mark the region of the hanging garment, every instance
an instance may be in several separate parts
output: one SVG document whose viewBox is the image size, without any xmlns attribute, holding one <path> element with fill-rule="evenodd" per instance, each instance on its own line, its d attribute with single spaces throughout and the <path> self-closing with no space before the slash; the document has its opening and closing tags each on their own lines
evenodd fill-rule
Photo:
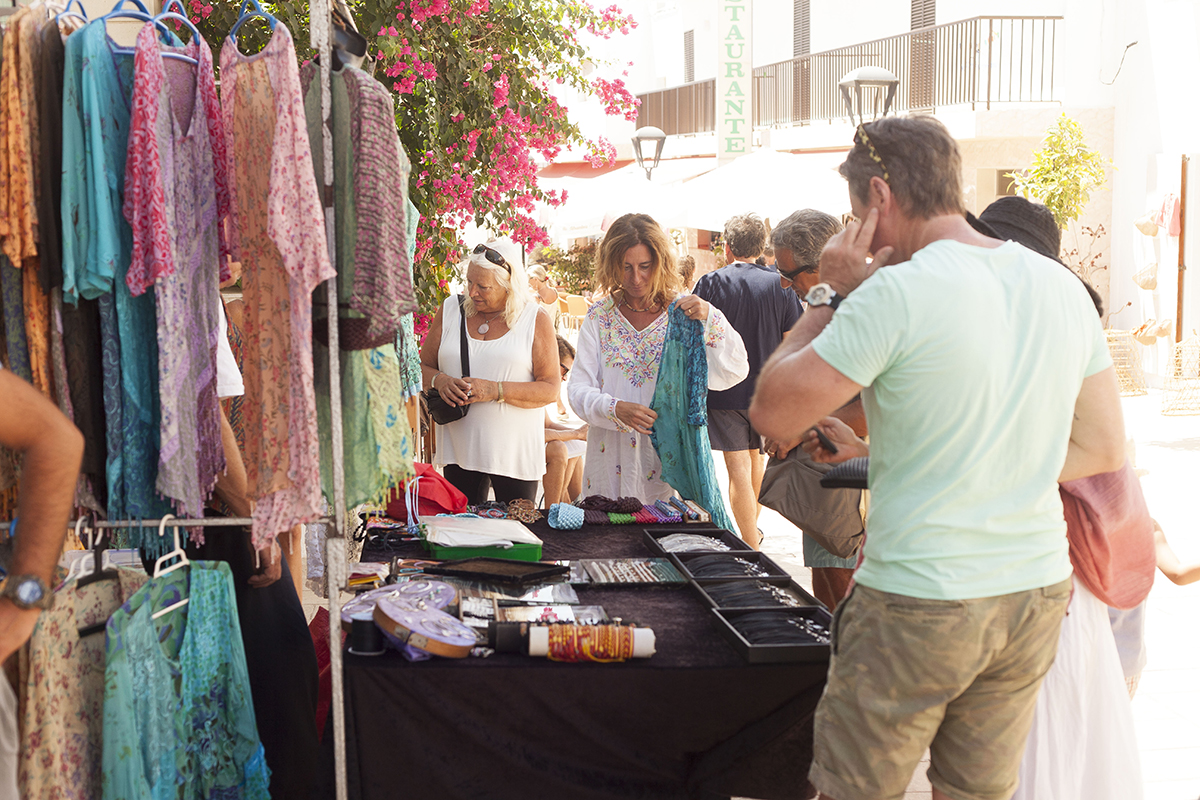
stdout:
<svg viewBox="0 0 1200 800">
<path fill-rule="evenodd" d="M 419 357 L 419 344 L 415 335 L 413 313 L 407 313 L 401 319 L 401 328 L 397 338 L 397 351 L 401 364 L 401 395 L 406 400 L 417 397 L 422 390 L 422 375 Z M 416 231 L 419 220 L 419 212 L 414 204 L 409 199 L 406 204 L 407 241 L 408 247 L 410 284 L 412 280 L 412 267 L 415 259 Z"/>
<path fill-rule="evenodd" d="M 12 266 L 6 255 L 0 254 L 0 299 L 2 303 L 8 369 L 28 382 L 32 382 L 25 326 L 22 271 Z"/>
<path fill-rule="evenodd" d="M 332 105 L 331 120 L 335 152 L 334 189 L 347 195 L 342 205 L 351 205 L 353 216 L 350 224 L 337 208 L 338 231 L 348 228 L 354 233 L 345 240 L 349 246 L 344 257 L 340 241 L 337 251 L 339 275 L 346 270 L 345 264 L 352 264 L 346 300 L 350 309 L 369 320 L 368 336 L 392 334 L 399 329 L 402 315 L 418 310 L 412 287 L 407 225 L 408 185 L 411 163 L 398 138 L 392 94 L 379 82 L 361 70 L 347 66 L 331 74 Z M 313 81 L 318 65 L 310 61 L 301 73 L 310 141 L 320 142 L 320 84 Z M 322 164 L 313 161 L 319 178 Z M 344 166 L 344 172 L 336 167 L 338 161 Z"/>
<path fill-rule="evenodd" d="M 43 10 L 21 7 L 9 18 L 8 31 L 3 43 L 4 57 L 0 73 L 0 120 L 3 124 L 6 162 L 2 168 L 6 170 L 6 205 L 8 228 L 0 247 L 15 267 L 23 267 L 26 259 L 34 259 L 37 254 L 37 216 L 34 192 L 34 169 L 31 132 L 36 128 L 36 105 L 33 101 L 32 72 L 33 41 L 37 17 Z"/>
<path fill-rule="evenodd" d="M 135 51 L 135 78 L 125 176 L 124 214 L 133 234 L 132 258 L 125 282 L 135 297 L 153 286 L 156 300 L 160 412 L 157 492 L 173 500 L 178 514 L 195 518 L 202 516 L 204 503 L 225 467 L 217 395 L 216 352 L 220 326 L 218 313 L 220 274 L 227 252 L 220 229 L 229 209 L 223 134 L 209 47 L 192 43 L 182 49 L 160 45 L 153 26 L 146 25 L 138 35 Z M 176 52 L 197 60 L 197 65 L 163 57 L 163 52 Z"/>
<path fill-rule="evenodd" d="M 320 515 L 320 482 L 315 399 L 313 384 L 311 295 L 317 285 L 335 275 L 328 258 L 323 217 L 313 171 L 293 42 L 285 25 L 277 24 L 265 49 L 249 58 L 227 37 L 221 52 L 221 97 L 232 202 L 230 233 L 233 254 L 243 267 L 244 331 L 248 359 L 244 368 L 246 448 L 244 454 L 251 496 L 256 500 L 253 529 L 255 546 L 261 548 L 272 536 Z"/>
<path fill-rule="evenodd" d="M 619 400 L 650 406 L 654 399 L 669 317 L 664 313 L 644 329 L 638 332 L 620 312 L 612 297 L 591 306 L 580 332 L 576 360 L 568 381 L 568 395 L 572 408 L 589 426 L 584 476 L 585 494 L 601 494 L 608 497 L 632 496 L 646 502 L 669 498 L 675 492 L 661 477 L 662 466 L 648 436 L 634 432 L 617 419 L 614 408 Z M 731 328 L 719 310 L 712 308 L 705 324 L 704 349 L 708 366 L 708 389 L 728 389 L 744 379 L 748 370 L 747 354 L 739 335 Z"/>
<path fill-rule="evenodd" d="M 705 354 L 703 324 L 686 316 L 674 302 L 669 308 L 667 329 L 654 395 L 650 406 L 658 415 L 651 430 L 651 441 L 662 465 L 661 478 L 685 499 L 694 501 L 709 511 L 714 524 L 732 531 L 734 527 L 727 514 L 716 476 L 707 429 L 708 366 Z"/>
<path fill-rule="evenodd" d="M 73 410 L 73 418 L 84 439 L 84 451 L 80 472 L 90 483 L 94 494 L 102 507 L 107 501 L 106 457 L 107 445 L 102 354 L 99 300 L 80 300 L 76 306 L 62 304 L 63 340 L 67 385 Z"/>
<path fill-rule="evenodd" d="M 104 20 L 98 18 L 70 36 L 65 48 L 63 119 L 63 201 L 62 205 L 64 301 L 75 302 L 79 296 L 90 299 L 111 291 L 119 350 L 129 356 L 118 360 L 119 386 L 113 381 L 107 353 L 117 354 L 116 344 L 105 341 L 105 404 L 109 415 L 108 448 L 109 517 L 155 518 L 171 511 L 171 505 L 156 494 L 160 436 L 159 431 L 158 353 L 155 298 L 150 292 L 134 298 L 125 280 L 131 257 L 132 232 L 121 211 L 133 86 L 133 57 L 112 49 Z M 161 546 L 158 538 L 136 528 L 137 544 L 145 544 L 151 553 Z M 119 391 L 119 431 L 114 432 L 112 414 L 118 402 L 108 394 Z M 115 329 L 105 326 L 105 309 L 101 306 L 102 339 L 109 340 Z M 165 33 L 171 44 L 180 45 L 177 37 Z M 113 507 L 114 498 L 124 504 Z"/>
<path fill-rule="evenodd" d="M 362 318 L 361 308 L 371 308 L 358 297 L 363 292 L 384 291 L 396 295 L 395 281 L 382 280 L 386 275 L 407 274 L 407 246 L 402 227 L 398 240 L 364 248 L 364 240 L 395 237 L 395 226 L 404 224 L 403 218 L 382 227 L 378 208 L 394 209 L 398 200 L 407 201 L 401 187 L 407 184 L 407 173 L 380 176 L 365 168 L 364 161 L 384 158 L 398 164 L 399 147 L 390 96 L 374 79 L 359 70 L 347 66 L 331 75 L 331 106 L 336 232 L 338 302 L 349 307 L 340 317 Z M 347 506 L 384 499 L 388 491 L 413 475 L 413 449 L 400 391 L 400 367 L 394 343 L 365 350 L 341 350 L 339 359 L 342 400 L 344 472 Z M 327 345 L 317 342 L 314 352 L 315 379 L 319 428 L 330 431 L 329 384 L 329 358 Z M 301 73 L 310 142 L 321 136 L 320 90 L 315 63 L 309 63 Z M 327 499 L 333 498 L 332 446 L 328 438 L 321 441 L 322 487 Z M 401 315 L 373 312 L 369 333 L 385 320 L 393 320 L 398 329 Z M 325 291 L 318 288 L 314 304 L 328 309 Z M 374 125 L 386 125 L 390 134 L 382 137 L 373 130 Z M 318 184 L 322 183 L 322 164 L 313 158 Z M 379 141 L 395 140 L 393 149 L 383 153 Z M 400 262 L 379 262 L 380 258 L 395 258 L 398 251 L 404 255 Z M 408 284 L 406 309 L 415 305 Z M 384 103 L 388 114 L 384 119 L 376 111 Z"/>
<path fill-rule="evenodd" d="M 102 396 L 105 420 L 105 438 L 107 445 L 105 480 L 107 491 L 107 511 L 110 519 L 127 519 L 126 484 L 124 473 L 124 455 L 123 394 L 121 389 L 120 348 L 115 301 L 112 293 L 101 294 L 95 301 L 99 318 L 102 380 Z M 128 543 L 121 534 L 121 546 Z"/>
<path fill-rule="evenodd" d="M 1161 207 L 1152 220 L 1161 228 L 1166 230 L 1169 236 L 1179 236 L 1181 232 L 1180 199 L 1173 193 L 1167 193 L 1164 197 Z"/>
<path fill-rule="evenodd" d="M 37 103 L 38 129 L 35 134 L 40 148 L 39 170 L 35 178 L 38 188 L 38 232 L 39 278 L 45 292 L 62 285 L 61 255 L 62 251 L 60 218 L 62 177 L 62 93 L 65 57 L 63 41 L 58 24 L 52 15 L 39 30 L 38 61 L 34 72 Z"/>
<path fill-rule="evenodd" d="M 106 798 L 153 798 L 180 797 L 267 800 L 269 773 L 258 736 L 229 566 L 223 562 L 191 561 L 190 566 L 149 581 L 111 616 L 107 628 L 102 770 Z M 151 614 L 185 596 L 190 603 L 155 621 Z"/>
<path fill-rule="evenodd" d="M 70 800 L 100 800 L 105 658 L 105 631 L 81 637 L 78 629 L 105 621 L 148 580 L 141 569 L 118 568 L 117 579 L 105 579 L 80 588 L 74 578 L 55 593 L 55 605 L 40 614 L 27 648 L 21 651 L 18 684 L 22 693 L 21 731 L 28 745 L 20 754 L 19 782 L 22 797 Z"/>
</svg>

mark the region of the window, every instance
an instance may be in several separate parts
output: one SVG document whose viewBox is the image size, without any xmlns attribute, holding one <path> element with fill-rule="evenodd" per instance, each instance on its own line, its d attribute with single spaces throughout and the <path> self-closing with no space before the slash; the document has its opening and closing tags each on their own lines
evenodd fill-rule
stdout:
<svg viewBox="0 0 1200 800">
<path fill-rule="evenodd" d="M 684 31 L 684 82 L 689 83 L 694 82 L 695 76 L 694 30 Z"/>
<path fill-rule="evenodd" d="M 793 23 L 793 56 L 796 57 L 811 54 L 811 38 L 810 29 L 811 23 L 810 0 L 794 0 Z"/>
<path fill-rule="evenodd" d="M 935 0 L 911 0 L 911 29 L 916 30 L 929 27 L 936 25 Z"/>
</svg>

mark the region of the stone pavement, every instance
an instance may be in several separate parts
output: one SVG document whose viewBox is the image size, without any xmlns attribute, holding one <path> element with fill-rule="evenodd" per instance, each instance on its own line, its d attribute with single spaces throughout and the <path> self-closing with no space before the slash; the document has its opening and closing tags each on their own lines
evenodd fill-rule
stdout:
<svg viewBox="0 0 1200 800">
<path fill-rule="evenodd" d="M 1133 704 L 1145 786 L 1145 800 L 1197 800 L 1200 796 L 1200 635 L 1200 583 L 1180 588 L 1158 573 L 1149 601 L 1146 638 L 1149 659 Z M 1193 503 L 1200 503 L 1200 416 L 1162 416 L 1160 391 L 1152 390 L 1148 395 L 1124 399 L 1126 434 L 1135 444 L 1135 466 L 1147 472 L 1141 480 L 1151 513 L 1160 522 L 1171 545 L 1184 563 L 1200 562 L 1200 518 Z M 811 587 L 810 571 L 803 566 L 801 537 L 795 527 L 774 512 L 764 509 L 759 525 L 767 537 L 762 548 L 807 587 Z M 914 776 L 905 800 L 928 800 L 932 797 L 924 763 Z M 720 453 L 713 453 L 723 491 L 728 486 Z"/>
</svg>

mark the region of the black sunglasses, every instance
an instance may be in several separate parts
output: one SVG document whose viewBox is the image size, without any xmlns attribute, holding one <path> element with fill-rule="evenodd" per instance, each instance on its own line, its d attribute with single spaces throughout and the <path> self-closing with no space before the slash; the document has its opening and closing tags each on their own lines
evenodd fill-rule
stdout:
<svg viewBox="0 0 1200 800">
<path fill-rule="evenodd" d="M 495 265 L 503 267 L 511 277 L 512 271 L 510 266 L 502 254 L 496 250 L 484 244 L 478 244 L 473 251 L 473 255 L 483 254 L 488 261 Z"/>
<path fill-rule="evenodd" d="M 804 266 L 790 272 L 778 271 L 781 277 L 790 283 L 794 282 L 795 278 L 799 275 L 805 273 L 813 273 L 818 270 L 818 266 Z"/>
</svg>

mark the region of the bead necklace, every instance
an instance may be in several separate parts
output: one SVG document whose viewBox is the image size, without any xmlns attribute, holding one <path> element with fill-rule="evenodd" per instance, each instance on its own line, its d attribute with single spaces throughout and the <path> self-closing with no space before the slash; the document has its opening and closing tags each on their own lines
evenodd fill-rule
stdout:
<svg viewBox="0 0 1200 800">
<path fill-rule="evenodd" d="M 628 309 L 633 312 L 640 313 L 656 313 L 661 310 L 659 302 L 649 307 L 640 309 L 634 307 L 624 298 L 621 303 Z"/>
<path fill-rule="evenodd" d="M 504 310 L 494 315 L 489 319 L 485 320 L 477 329 L 477 331 L 480 335 L 484 335 L 490 330 L 490 322 L 495 320 L 500 316 L 504 314 Z"/>
</svg>

